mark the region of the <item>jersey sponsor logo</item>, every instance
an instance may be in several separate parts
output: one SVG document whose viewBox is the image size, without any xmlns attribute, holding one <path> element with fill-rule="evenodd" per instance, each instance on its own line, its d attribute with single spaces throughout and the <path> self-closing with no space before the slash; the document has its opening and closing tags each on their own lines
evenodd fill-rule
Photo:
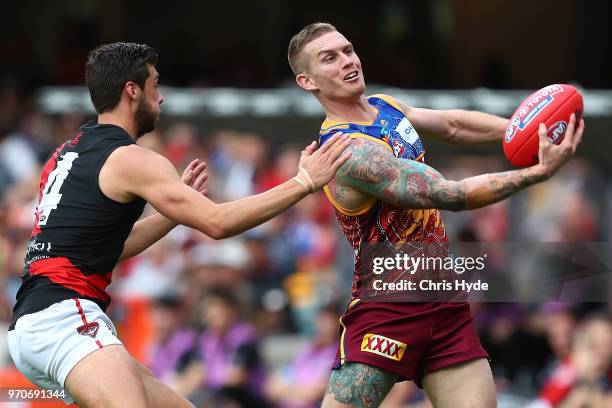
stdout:
<svg viewBox="0 0 612 408">
<path fill-rule="evenodd" d="M 424 152 L 424 148 L 417 132 L 409 120 L 404 117 L 393 130 L 382 132 L 386 137 L 381 140 L 383 140 L 392 147 L 395 157 L 414 160 Z"/>
<path fill-rule="evenodd" d="M 395 129 L 401 137 L 403 139 L 410 144 L 414 144 L 419 137 L 417 133 L 411 123 L 407 118 L 403 118 L 399 123 Z"/>
<path fill-rule="evenodd" d="M 405 343 L 375 334 L 369 333 L 364 336 L 361 345 L 361 351 L 367 352 L 379 355 L 399 362 L 403 356 L 407 346 Z"/>
<path fill-rule="evenodd" d="M 99 329 L 99 323 L 97 322 L 89 322 L 80 326 L 76 329 L 79 334 L 81 335 L 88 336 L 94 338 L 95 338 Z"/>
<path fill-rule="evenodd" d="M 32 252 L 49 252 L 51 249 L 51 243 L 49 242 L 44 242 L 33 239 L 28 243 L 27 248 L 27 253 Z"/>
<path fill-rule="evenodd" d="M 53 256 L 49 254 L 50 255 L 37 255 L 30 257 L 25 261 L 25 265 L 28 266 L 35 262 L 42 260 L 49 259 L 53 258 Z"/>
</svg>

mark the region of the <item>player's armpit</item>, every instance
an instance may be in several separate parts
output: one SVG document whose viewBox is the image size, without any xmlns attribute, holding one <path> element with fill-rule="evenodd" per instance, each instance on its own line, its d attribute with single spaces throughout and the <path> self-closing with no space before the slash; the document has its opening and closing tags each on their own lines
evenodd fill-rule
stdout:
<svg viewBox="0 0 612 408">
<path fill-rule="evenodd" d="M 356 139 L 350 147 L 351 157 L 336 174 L 336 182 L 402 208 L 421 209 L 435 208 L 456 211 L 479 208 L 497 202 L 530 185 L 545 180 L 547 176 L 540 167 L 533 167 L 512 171 L 475 176 L 458 181 L 447 180 L 439 172 L 423 163 L 395 158 L 384 146 L 365 139 Z"/>
</svg>

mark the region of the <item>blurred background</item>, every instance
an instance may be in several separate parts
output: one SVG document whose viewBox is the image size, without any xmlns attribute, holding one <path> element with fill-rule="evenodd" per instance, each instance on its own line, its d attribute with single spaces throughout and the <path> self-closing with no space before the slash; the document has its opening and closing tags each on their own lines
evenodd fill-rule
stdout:
<svg viewBox="0 0 612 408">
<path fill-rule="evenodd" d="M 3 4 L 4 19 L 0 29 L 0 328 L 0 387 L 23 386 L 24 380 L 12 366 L 6 347 L 5 332 L 20 281 L 26 243 L 32 227 L 40 169 L 55 146 L 72 137 L 78 127 L 95 116 L 84 84 L 84 63 L 89 50 L 102 43 L 121 41 L 144 42 L 158 49 L 160 80 L 165 100 L 158 130 L 143 137 L 138 143 L 166 155 L 180 171 L 195 157 L 209 162 L 209 197 L 221 202 L 264 191 L 295 175 L 299 151 L 315 138 L 324 115 L 313 97 L 297 89 L 285 57 L 290 37 L 310 22 L 326 21 L 335 25 L 353 44 L 362 62 L 369 93 L 386 92 L 418 107 L 476 109 L 508 117 L 525 96 L 550 83 L 570 83 L 580 88 L 585 98 L 586 133 L 576 158 L 548 182 L 531 188 L 499 204 L 476 211 L 443 214 L 451 241 L 516 242 L 609 242 L 612 231 L 612 145 L 609 130 L 612 126 L 612 3 L 604 0 L 511 1 L 492 0 L 383 0 L 376 2 L 282 1 L 182 2 L 178 5 L 138 0 L 23 1 Z M 156 375 L 201 407 L 317 407 L 323 395 L 338 342 L 338 318 L 349 300 L 353 266 L 352 250 L 338 229 L 333 211 L 323 194 L 315 194 L 266 224 L 231 240 L 215 241 L 181 226 L 144 253 L 117 266 L 110 290 L 114 300 L 108 311 L 129 351 L 154 371 Z M 500 407 L 524 407 L 536 400 L 554 407 L 612 406 L 610 394 L 612 343 L 609 302 L 570 303 L 552 301 L 533 303 L 476 303 L 472 305 L 483 344 L 491 356 Z M 428 163 L 452 179 L 508 169 L 500 145 L 460 147 L 425 141 Z M 425 395 L 408 382 L 396 386 L 383 407 L 427 407 Z"/>
</svg>

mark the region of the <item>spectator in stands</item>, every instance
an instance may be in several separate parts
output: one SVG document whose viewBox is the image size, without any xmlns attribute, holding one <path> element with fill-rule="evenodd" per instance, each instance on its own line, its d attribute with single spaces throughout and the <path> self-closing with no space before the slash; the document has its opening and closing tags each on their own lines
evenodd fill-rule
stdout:
<svg viewBox="0 0 612 408">
<path fill-rule="evenodd" d="M 265 388 L 266 397 L 277 404 L 281 408 L 314 408 L 319 406 L 325 392 L 329 375 L 337 349 L 337 323 L 339 316 L 338 311 L 331 306 L 320 310 L 316 320 L 317 329 L 315 338 L 299 351 L 294 361 L 267 381 Z"/>
<path fill-rule="evenodd" d="M 569 356 L 559 362 L 542 389 L 537 400 L 531 404 L 529 408 L 580 407 L 604 408 L 611 398 L 610 391 L 609 373 L 612 360 L 612 322 L 608 316 L 594 316 L 587 319 L 580 324 L 575 333 Z"/>
<path fill-rule="evenodd" d="M 184 311 L 180 298 L 174 294 L 168 294 L 155 299 L 152 310 L 152 320 L 154 331 L 154 337 L 149 352 L 147 365 L 155 374 L 159 378 L 168 384 L 173 385 L 180 381 L 179 376 L 183 369 L 181 359 L 187 353 L 194 348 L 197 337 L 196 332 L 185 326 Z"/>
<path fill-rule="evenodd" d="M 240 315 L 240 303 L 236 295 L 227 290 L 215 289 L 210 292 L 203 302 L 202 318 L 205 325 L 205 330 L 197 341 L 195 351 L 187 359 L 186 370 L 189 374 L 189 382 L 194 388 L 182 390 L 196 405 L 200 402 L 214 406 L 262 407 L 266 405 L 260 397 L 263 374 L 259 353 L 257 336 L 252 326 L 244 321 Z"/>
</svg>

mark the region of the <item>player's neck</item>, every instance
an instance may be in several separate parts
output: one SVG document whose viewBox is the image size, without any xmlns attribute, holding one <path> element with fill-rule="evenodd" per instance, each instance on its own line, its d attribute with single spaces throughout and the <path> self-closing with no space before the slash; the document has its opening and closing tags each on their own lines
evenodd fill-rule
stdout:
<svg viewBox="0 0 612 408">
<path fill-rule="evenodd" d="M 137 138 L 136 124 L 133 115 L 122 111 L 121 107 L 118 107 L 112 111 L 102 113 L 98 117 L 98 124 L 109 124 L 117 126 L 123 128 L 135 142 Z"/>
<path fill-rule="evenodd" d="M 328 100 L 322 100 L 321 102 L 327 115 L 327 120 L 335 122 L 371 122 L 376 119 L 377 113 L 368 102 L 365 96 L 361 95 L 359 99 L 350 101 Z"/>
</svg>

